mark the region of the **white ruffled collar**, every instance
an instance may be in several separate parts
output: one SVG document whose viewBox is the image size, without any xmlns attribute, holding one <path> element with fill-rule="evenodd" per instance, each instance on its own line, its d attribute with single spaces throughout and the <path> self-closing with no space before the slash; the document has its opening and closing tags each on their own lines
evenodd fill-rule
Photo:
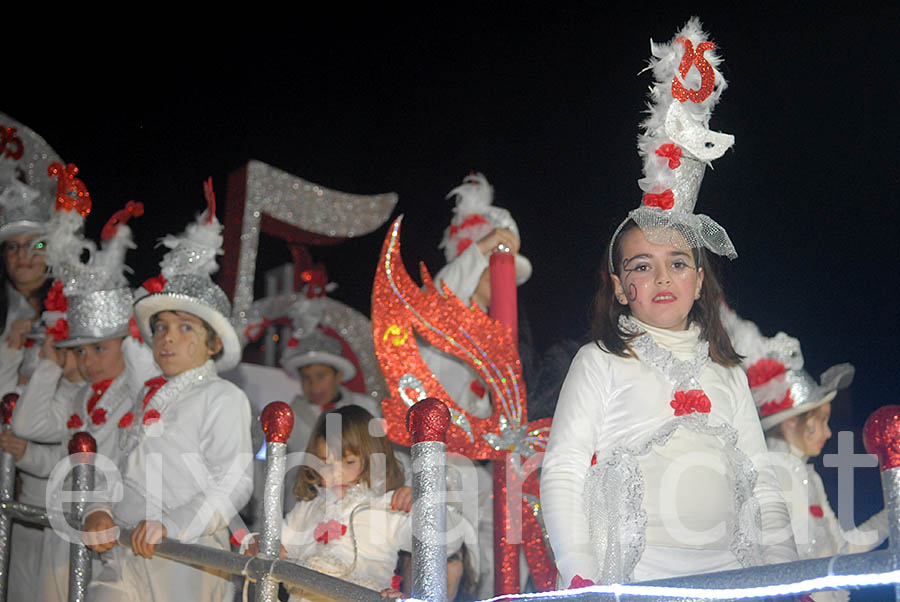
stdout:
<svg viewBox="0 0 900 602">
<path fill-rule="evenodd" d="M 649 334 L 658 345 L 670 351 L 678 358 L 684 360 L 689 360 L 694 358 L 697 344 L 700 340 L 700 327 L 695 324 L 691 324 L 687 329 L 679 331 L 664 329 L 652 326 L 630 315 L 630 319 L 634 322 L 643 330 Z"/>
</svg>

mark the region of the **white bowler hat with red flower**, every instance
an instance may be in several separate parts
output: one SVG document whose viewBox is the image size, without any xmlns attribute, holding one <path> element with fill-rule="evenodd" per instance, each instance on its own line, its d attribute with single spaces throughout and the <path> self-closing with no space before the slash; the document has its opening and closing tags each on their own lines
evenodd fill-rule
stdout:
<svg viewBox="0 0 900 602">
<path fill-rule="evenodd" d="M 241 355 L 241 344 L 231 320 L 231 304 L 224 291 L 213 282 L 211 276 L 218 268 L 216 257 L 222 253 L 222 226 L 215 216 L 215 200 L 210 179 L 204 185 L 208 207 L 180 236 L 169 235 L 160 240 L 169 250 L 160 262 L 161 274 L 144 282 L 136 295 L 134 314 L 139 329 L 145 341 L 151 343 L 150 318 L 161 311 L 183 311 L 204 320 L 221 339 L 223 345 L 222 356 L 215 362 L 218 371 L 226 371 L 238 365 Z"/>
<path fill-rule="evenodd" d="M 849 386 L 852 382 L 855 370 L 851 364 L 844 363 L 833 366 L 824 371 L 817 383 L 803 367 L 804 361 L 798 340 L 781 332 L 772 337 L 764 337 L 753 322 L 738 317 L 736 313 L 723 305 L 720 315 L 736 351 L 745 357 L 742 363 L 759 416 L 762 429 L 767 430 L 790 418 L 812 410 L 833 400 L 838 391 Z"/>
<path fill-rule="evenodd" d="M 447 262 L 452 261 L 470 246 L 489 234 L 495 229 L 502 228 L 508 229 L 521 239 L 516 222 L 507 210 L 493 205 L 493 188 L 482 173 L 475 173 L 465 177 L 462 184 L 448 192 L 447 198 L 455 197 L 456 205 L 453 210 L 454 214 L 450 224 L 445 231 L 439 248 L 443 248 Z M 520 254 L 515 254 L 516 284 L 521 285 L 529 279 L 532 273 L 532 265 L 526 257 Z"/>
</svg>

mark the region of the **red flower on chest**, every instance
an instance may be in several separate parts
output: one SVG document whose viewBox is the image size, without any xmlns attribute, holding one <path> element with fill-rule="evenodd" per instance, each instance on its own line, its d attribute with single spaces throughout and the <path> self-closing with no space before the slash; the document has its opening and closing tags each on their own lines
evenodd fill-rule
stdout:
<svg viewBox="0 0 900 602">
<path fill-rule="evenodd" d="M 67 428 L 74 429 L 82 427 L 84 423 L 81 418 L 78 414 L 72 414 L 67 422 Z"/>
<path fill-rule="evenodd" d="M 810 510 L 810 514 L 816 518 L 823 518 L 824 514 L 822 507 L 818 505 L 810 505 L 809 510 Z"/>
<path fill-rule="evenodd" d="M 691 390 L 687 391 L 677 391 L 675 394 L 675 399 L 670 402 L 670 406 L 674 409 L 674 415 L 679 416 L 689 414 L 694 412 L 709 413 L 711 409 L 711 403 L 709 399 L 702 390 Z"/>
<path fill-rule="evenodd" d="M 314 539 L 320 543 L 327 544 L 331 541 L 339 538 L 345 534 L 347 530 L 347 526 L 334 519 L 330 519 L 332 520 L 320 522 L 316 527 L 314 531 Z"/>
</svg>

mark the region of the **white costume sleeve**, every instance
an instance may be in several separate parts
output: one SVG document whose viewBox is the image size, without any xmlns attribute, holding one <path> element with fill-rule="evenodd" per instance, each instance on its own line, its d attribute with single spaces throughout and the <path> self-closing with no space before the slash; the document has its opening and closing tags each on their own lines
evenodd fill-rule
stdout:
<svg viewBox="0 0 900 602">
<path fill-rule="evenodd" d="M 458 298 L 468 305 L 484 270 L 489 267 L 489 261 L 481 252 L 474 242 L 457 257 L 445 265 L 433 278 L 438 291 L 441 291 L 441 281 L 445 284 Z"/>
<path fill-rule="evenodd" d="M 70 407 L 72 388 L 60 388 L 62 368 L 54 362 L 46 359 L 41 359 L 31 379 L 25 388 L 15 410 L 11 423 L 13 431 L 17 436 L 33 441 L 58 443 L 66 438 L 67 432 L 66 424 Z"/>
<path fill-rule="evenodd" d="M 16 463 L 16 467 L 36 477 L 47 478 L 50 474 L 55 466 L 64 456 L 61 444 L 47 445 L 29 441 L 22 459 Z"/>
<path fill-rule="evenodd" d="M 769 456 L 755 406 L 744 373 L 738 368 L 733 368 L 728 372 L 732 380 L 731 387 L 735 394 L 735 418 L 732 426 L 738 431 L 739 437 L 737 446 L 752 460 L 757 471 L 757 479 L 754 493 L 760 506 L 762 525 L 763 543 L 765 550 L 763 556 L 768 564 L 773 564 L 798 560 L 798 555 L 793 536 L 791 521 L 782 490 L 768 461 Z"/>
<path fill-rule="evenodd" d="M 835 553 L 848 554 L 867 552 L 879 546 L 889 535 L 888 517 L 886 509 L 882 509 L 856 528 L 846 531 L 841 528 L 839 520 L 830 505 L 820 476 L 810 464 L 808 471 L 808 477 L 810 481 L 810 485 L 814 488 L 823 511 L 823 518 L 826 522 L 828 532 L 834 544 Z"/>
<path fill-rule="evenodd" d="M 560 394 L 542 467 L 541 486 L 541 498 L 544 520 L 560 574 L 561 585 L 566 588 L 576 574 L 586 579 L 599 580 L 599 571 L 590 542 L 588 523 L 583 503 L 584 483 L 595 448 L 594 426 L 603 420 L 604 402 L 607 396 L 608 366 L 601 365 L 603 356 L 590 356 L 583 347 L 573 360 Z"/>
<path fill-rule="evenodd" d="M 23 358 L 23 349 L 13 349 L 9 347 L 6 340 L 0 340 L 0 396 L 4 395 L 15 390 L 18 384 L 18 370 Z"/>
<path fill-rule="evenodd" d="M 250 430 L 250 404 L 241 390 L 226 381 L 216 381 L 228 386 L 226 391 L 213 393 L 199 438 L 204 468 L 208 473 L 210 487 L 200 491 L 187 502 L 166 512 L 163 521 L 169 536 L 181 540 L 191 540 L 226 528 L 233 517 L 249 500 L 253 489 L 252 450 Z M 201 515 L 203 506 L 215 508 L 204 525 L 197 525 L 195 519 Z"/>
</svg>

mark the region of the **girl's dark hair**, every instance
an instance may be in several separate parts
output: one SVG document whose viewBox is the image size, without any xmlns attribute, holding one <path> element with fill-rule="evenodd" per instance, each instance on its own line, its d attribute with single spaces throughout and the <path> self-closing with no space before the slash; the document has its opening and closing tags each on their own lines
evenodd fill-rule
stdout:
<svg viewBox="0 0 900 602">
<path fill-rule="evenodd" d="M 326 436 L 326 420 L 329 415 L 340 415 L 341 431 L 340 441 L 342 457 L 351 454 L 358 456 L 363 464 L 359 479 L 371 487 L 372 483 L 370 474 L 371 458 L 372 454 L 385 454 L 385 491 L 392 491 L 404 485 L 404 475 L 403 468 L 394 456 L 391 444 L 386 436 L 373 436 L 370 432 L 370 423 L 374 419 L 373 415 L 363 408 L 355 405 L 347 405 L 320 415 L 311 432 L 306 450 L 308 454 L 317 456 L 320 442 L 328 442 Z M 323 485 L 322 477 L 310 466 L 302 465 L 298 470 L 294 493 L 300 500 L 307 501 L 314 499 Z"/>
<path fill-rule="evenodd" d="M 164 311 L 170 311 L 176 315 L 180 314 L 189 315 L 200 320 L 206 331 L 205 343 L 208 349 L 216 347 L 219 341 L 219 337 L 215 330 L 204 320 L 198 316 L 188 312 L 177 310 L 163 310 L 151 316 L 149 320 L 150 330 L 152 333 L 158 320 L 157 316 Z M 210 359 L 216 361 L 222 357 L 224 353 L 224 345 L 221 345 L 218 351 L 212 355 Z"/>
<path fill-rule="evenodd" d="M 723 366 L 730 367 L 739 365 L 742 357 L 736 353 L 720 320 L 719 311 L 723 296 L 714 265 L 710 261 L 704 248 L 694 248 L 692 254 L 696 265 L 703 270 L 704 278 L 699 299 L 695 301 L 688 316 L 688 324 L 699 324 L 702 336 L 709 344 L 710 359 Z M 635 357 L 628 344 L 636 335 L 622 331 L 619 327 L 619 316 L 631 314 L 628 306 L 618 303 L 615 297 L 615 287 L 611 276 L 604 272 L 609 263 L 609 248 L 603 258 L 604 271 L 599 290 L 594 299 L 590 335 L 604 351 L 623 357 Z M 635 222 L 628 220 L 619 232 L 612 247 L 612 265 L 616 267 L 617 276 L 621 276 L 622 242 L 627 233 L 638 228 Z"/>
</svg>

